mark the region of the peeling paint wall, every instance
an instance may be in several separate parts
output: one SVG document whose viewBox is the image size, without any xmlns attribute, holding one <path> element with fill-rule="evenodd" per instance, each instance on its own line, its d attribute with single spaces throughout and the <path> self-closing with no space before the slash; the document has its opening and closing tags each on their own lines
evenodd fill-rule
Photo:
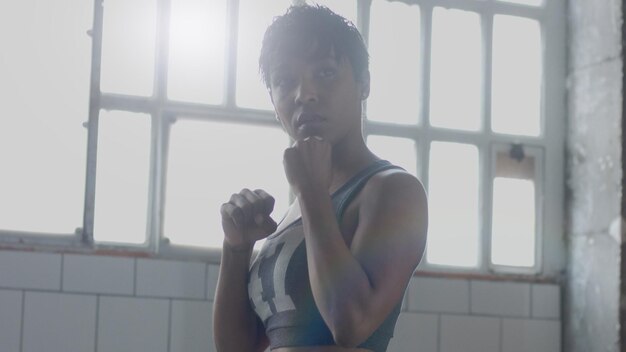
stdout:
<svg viewBox="0 0 626 352">
<path fill-rule="evenodd" d="M 622 128 L 622 2 L 618 0 L 599 1 L 579 0 L 570 0 L 568 12 L 570 63 L 568 70 L 568 81 L 567 184 L 568 188 L 567 211 L 568 265 L 564 304 L 564 351 L 573 352 L 620 351 L 620 272 L 622 239 L 620 226 L 621 222 L 622 144 L 621 132 Z"/>
</svg>

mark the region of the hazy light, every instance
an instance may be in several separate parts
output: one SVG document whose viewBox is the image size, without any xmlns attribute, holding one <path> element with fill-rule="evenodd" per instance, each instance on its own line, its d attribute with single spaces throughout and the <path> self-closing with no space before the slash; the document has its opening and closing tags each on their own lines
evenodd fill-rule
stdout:
<svg viewBox="0 0 626 352">
<path fill-rule="evenodd" d="M 224 96 L 225 50 L 226 30 L 226 2 L 222 0 L 173 0 L 171 6 L 168 79 L 168 97 L 177 100 L 213 104 L 221 104 Z"/>
<path fill-rule="evenodd" d="M 317 4 L 322 5 L 327 7 L 336 13 L 351 21 L 356 27 L 357 23 L 357 0 L 316 0 L 310 1 L 310 0 L 306 3 L 313 4 Z"/>
<path fill-rule="evenodd" d="M 417 158 L 415 141 L 410 139 L 394 137 L 371 135 L 367 136 L 367 145 L 376 155 L 391 162 L 396 165 L 403 167 L 407 171 L 417 177 L 417 168 L 416 164 Z"/>
<path fill-rule="evenodd" d="M 237 78 L 236 82 L 237 86 L 236 101 L 238 106 L 249 108 L 269 110 L 274 110 L 265 85 L 261 83 L 261 79 L 258 70 L 258 62 L 262 41 L 265 31 L 271 22 L 274 16 L 282 15 L 291 4 L 291 0 L 274 0 L 270 1 L 248 0 L 241 0 L 239 4 L 239 17 L 237 69 Z"/>
<path fill-rule="evenodd" d="M 441 142 L 432 142 L 430 153 L 429 186 L 429 229 L 427 253 L 427 261 L 433 264 L 450 265 L 466 267 L 474 267 L 478 265 L 479 246 L 478 223 L 479 214 L 478 191 L 478 150 L 475 145 Z"/>
<path fill-rule="evenodd" d="M 541 37 L 539 23 L 535 20 L 513 16 L 498 15 L 494 17 L 493 38 L 492 101 L 492 130 L 495 132 L 518 135 L 538 136 L 541 132 L 541 82 L 542 76 Z"/>
<path fill-rule="evenodd" d="M 91 56 L 91 40 L 85 33 L 93 24 L 93 1 L 71 1 L 21 0 L 17 1 L 0 1 L 0 90 L 0 104 L 2 111 L 0 118 L 0 229 L 49 233 L 73 233 L 77 227 L 82 227 L 85 180 L 85 169 L 87 132 L 82 123 L 87 121 Z"/>
<path fill-rule="evenodd" d="M 476 131 L 480 129 L 481 115 L 482 42 L 480 18 L 477 13 L 459 10 L 449 10 L 438 7 L 434 9 L 433 16 L 430 91 L 430 125 L 440 127 Z"/>
<path fill-rule="evenodd" d="M 134 95 L 151 96 L 153 92 L 156 28 L 156 0 L 106 0 L 104 4 L 102 48 L 101 89 L 105 92 Z"/>
<path fill-rule="evenodd" d="M 125 112 L 104 112 L 100 114 L 98 134 L 98 150 L 96 184 L 96 196 L 94 226 L 94 237 L 96 241 L 140 244 L 146 242 L 146 231 L 148 208 L 149 174 L 150 156 L 150 115 Z"/>
<path fill-rule="evenodd" d="M 283 151 L 288 145 L 288 139 L 280 129 L 266 127 L 206 122 L 180 119 L 172 126 L 168 162 L 165 206 L 164 235 L 174 243 L 179 244 L 221 248 L 223 239 L 220 211 L 221 204 L 229 201 L 232 194 L 240 192 L 243 188 L 256 189 L 263 189 L 275 198 L 276 202 L 272 217 L 278 222 L 287 208 L 289 197 L 289 191 L 282 162 Z"/>
<path fill-rule="evenodd" d="M 493 211 L 491 257 L 492 263 L 500 265 L 532 267 L 535 263 L 535 186 L 532 180 L 496 177 L 493 186 Z"/>
<path fill-rule="evenodd" d="M 384 0 L 373 0 L 370 14 L 371 18 L 369 40 L 371 87 L 370 97 L 367 101 L 367 118 L 371 120 L 396 123 L 414 124 L 418 123 L 421 106 L 420 81 L 419 73 L 420 65 L 419 47 L 420 29 L 420 8 L 415 5 L 409 5 L 399 2 L 391 2 Z"/>
</svg>

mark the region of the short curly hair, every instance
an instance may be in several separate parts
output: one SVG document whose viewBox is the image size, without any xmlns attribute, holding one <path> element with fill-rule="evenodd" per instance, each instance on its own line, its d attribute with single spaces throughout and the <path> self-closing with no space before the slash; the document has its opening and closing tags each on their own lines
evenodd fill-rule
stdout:
<svg viewBox="0 0 626 352">
<path fill-rule="evenodd" d="M 271 66 L 278 59 L 285 56 L 304 55 L 311 54 L 311 48 L 314 44 L 317 54 L 326 54 L 332 50 L 337 58 L 347 58 L 351 65 L 355 79 L 359 81 L 364 72 L 368 70 L 369 60 L 369 55 L 361 34 L 353 23 L 324 6 L 307 4 L 290 6 L 284 15 L 275 17 L 272 23 L 266 30 L 263 41 L 259 61 L 259 70 L 263 82 L 269 90 L 270 86 L 270 72 Z"/>
</svg>

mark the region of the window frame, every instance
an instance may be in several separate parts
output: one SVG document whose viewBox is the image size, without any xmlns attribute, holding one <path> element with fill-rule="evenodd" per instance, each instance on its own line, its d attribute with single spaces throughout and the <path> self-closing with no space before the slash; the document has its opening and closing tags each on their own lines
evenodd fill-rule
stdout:
<svg viewBox="0 0 626 352">
<path fill-rule="evenodd" d="M 563 242 L 565 145 L 566 15 L 564 0 L 545 0 L 542 6 L 519 5 L 496 0 L 394 0 L 420 7 L 420 61 L 419 66 L 421 105 L 417 125 L 396 124 L 364 119 L 363 136 L 376 135 L 407 138 L 415 141 L 417 155 L 416 164 L 419 177 L 427 190 L 430 143 L 436 141 L 469 143 L 479 148 L 479 200 L 482 210 L 479 222 L 480 249 L 479 266 L 475 268 L 434 265 L 423 260 L 417 270 L 439 273 L 462 273 L 495 275 L 516 274 L 535 276 L 557 276 L 564 265 L 564 246 Z M 0 230 L 0 246 L 8 248 L 41 248 L 66 251 L 128 255 L 219 262 L 221 249 L 172 245 L 164 236 L 162 227 L 164 211 L 169 124 L 178 117 L 280 127 L 272 112 L 238 107 L 235 102 L 239 0 L 228 0 L 224 83 L 224 99 L 222 105 L 208 105 L 168 100 L 167 93 L 170 0 L 157 0 L 157 17 L 154 89 L 151 98 L 100 92 L 103 19 L 103 0 L 94 0 L 93 28 L 87 32 L 92 38 L 92 67 L 90 81 L 89 117 L 85 125 L 88 131 L 84 213 L 82 227 L 72 234 L 47 234 Z M 149 114 L 152 120 L 147 233 L 147 245 L 94 243 L 93 233 L 99 113 L 103 110 L 118 110 Z M 476 12 L 480 15 L 483 40 L 482 113 L 481 129 L 477 131 L 448 130 L 429 126 L 429 118 L 432 16 L 435 6 Z M 495 15 L 514 15 L 538 20 L 540 26 L 542 51 L 541 135 L 537 137 L 512 136 L 491 132 L 491 72 L 493 19 Z M 532 150 L 542 150 L 544 155 L 537 156 L 536 172 L 537 200 L 536 266 L 528 269 L 495 266 L 490 263 L 491 215 L 493 166 L 496 149 L 518 142 Z M 368 43 L 371 2 L 379 0 L 357 0 L 357 26 Z M 303 0 L 292 0 L 292 4 L 301 4 Z"/>
</svg>

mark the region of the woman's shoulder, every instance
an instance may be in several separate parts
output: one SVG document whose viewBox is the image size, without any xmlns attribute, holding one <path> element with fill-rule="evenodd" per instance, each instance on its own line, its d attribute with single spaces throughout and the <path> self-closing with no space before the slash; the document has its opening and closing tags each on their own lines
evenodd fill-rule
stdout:
<svg viewBox="0 0 626 352">
<path fill-rule="evenodd" d="M 404 199 L 414 197 L 424 201 L 426 200 L 426 192 L 421 182 L 417 177 L 403 169 L 395 168 L 379 171 L 371 177 L 365 185 L 363 189 L 363 201 L 372 200 L 376 201 L 380 198 L 388 199 L 398 197 Z"/>
</svg>

